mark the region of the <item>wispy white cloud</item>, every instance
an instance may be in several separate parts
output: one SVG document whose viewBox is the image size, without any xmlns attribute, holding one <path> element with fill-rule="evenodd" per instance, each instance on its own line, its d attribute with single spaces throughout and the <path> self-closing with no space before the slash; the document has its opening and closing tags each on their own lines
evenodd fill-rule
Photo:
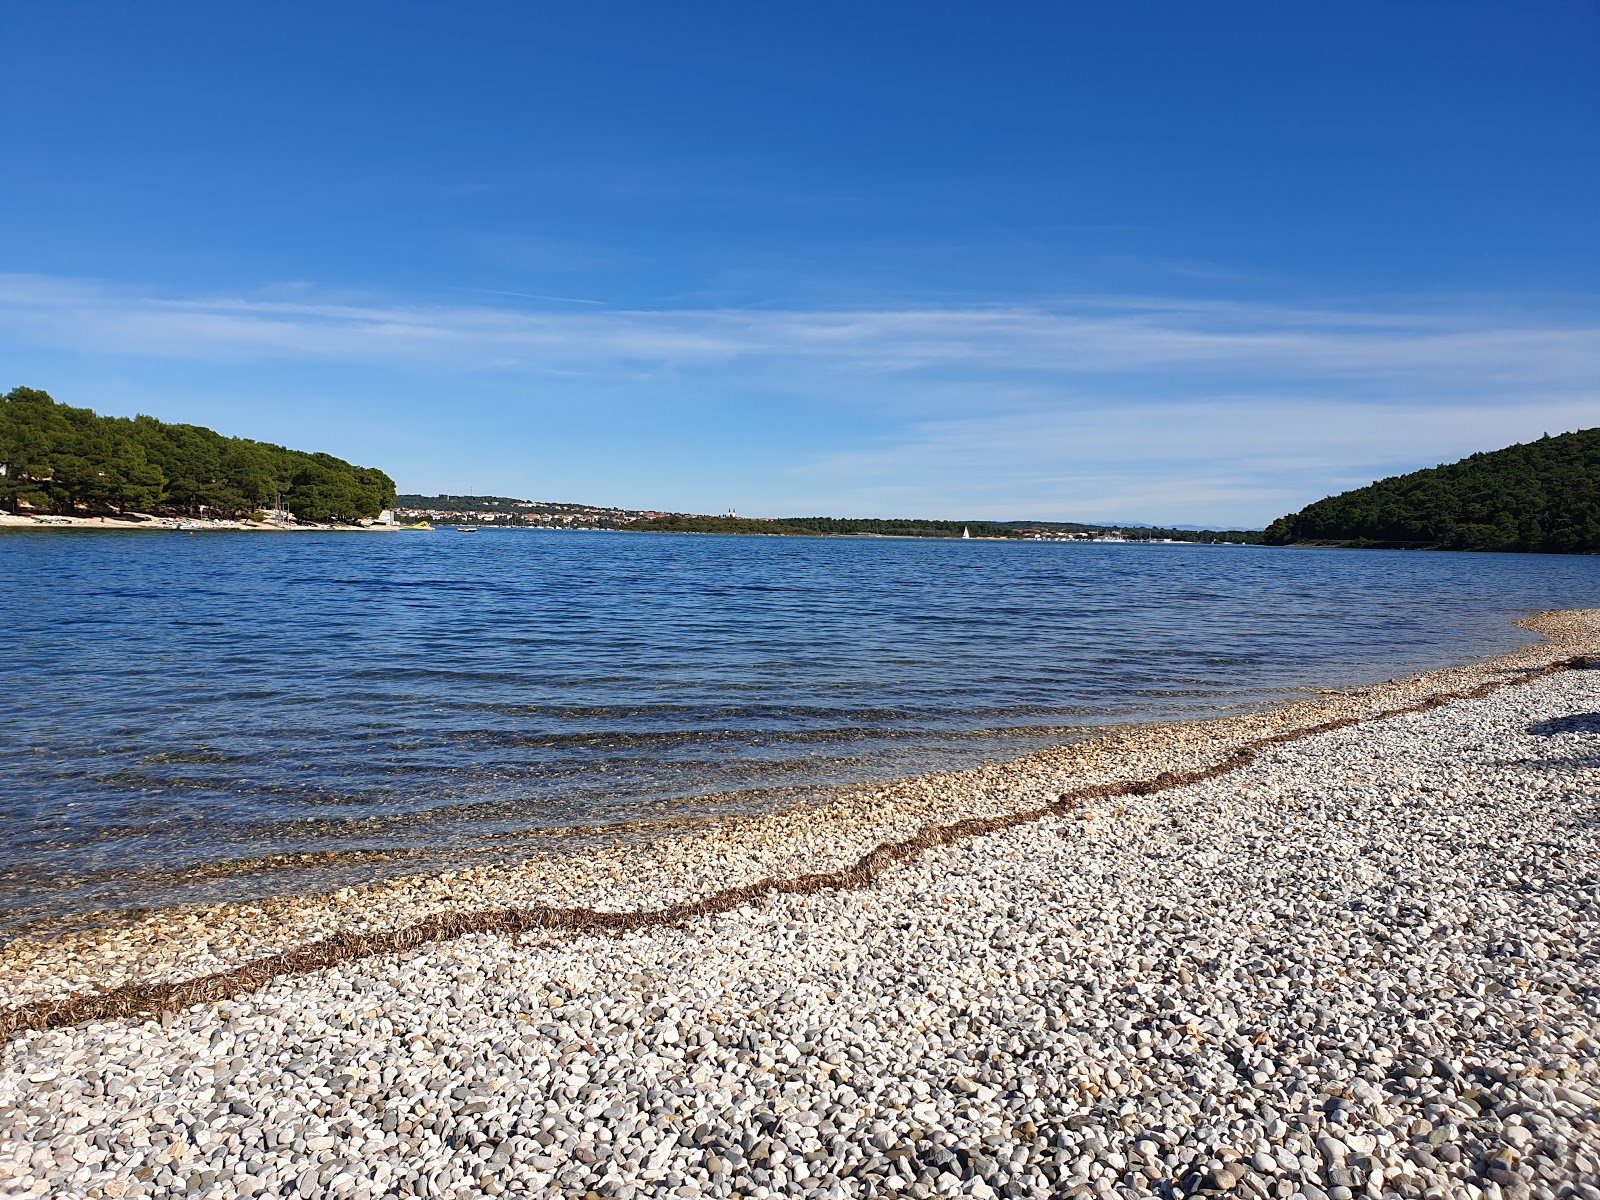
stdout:
<svg viewBox="0 0 1600 1200">
<path fill-rule="evenodd" d="M 914 308 L 821 311 L 699 310 L 514 311 L 481 304 L 432 305 L 330 296 L 159 296 L 85 281 L 0 275 L 0 331 L 15 339 L 90 352 L 215 359 L 280 357 L 472 367 L 488 364 L 531 370 L 601 369 L 616 362 L 674 370 L 726 363 L 793 365 L 874 375 L 913 372 L 1065 376 L 1182 370 L 1226 372 L 1230 377 L 1317 373 L 1349 377 L 1421 375 L 1473 384 L 1499 380 L 1548 386 L 1600 379 L 1600 323 L 1567 324 L 1502 321 L 1469 314 L 1334 310 L 1119 297 L 1079 297 L 1052 307 Z"/>
<path fill-rule="evenodd" d="M 566 304 L 576 304 L 604 306 L 605 301 L 589 298 L 560 296 L 537 293 L 459 286 L 452 286 L 449 290 L 488 295 L 500 296 Z"/>
<path fill-rule="evenodd" d="M 696 427 L 696 404 L 738 405 L 776 430 L 807 428 L 806 439 L 752 435 L 739 444 L 740 468 L 764 490 L 738 506 L 745 510 L 1169 520 L 1255 524 L 1338 488 L 1527 438 L 1600 423 L 1600 320 L 1544 319 L 1462 304 L 1339 308 L 1109 295 L 1067 297 L 1049 305 L 790 310 L 713 308 L 632 310 L 566 305 L 550 309 L 411 303 L 296 284 L 236 295 L 169 295 L 81 280 L 0 274 L 0 345 L 169 362 L 340 365 L 449 377 L 459 392 L 472 380 L 525 382 L 522 404 L 542 404 L 541 380 L 637 397 L 642 406 L 671 404 L 685 454 L 731 454 L 724 419 Z M 605 444 L 605 466 L 631 485 L 661 457 L 655 445 L 628 446 L 625 432 Z M 698 500 L 676 480 L 708 472 L 709 461 L 688 469 L 681 467 L 649 501 L 690 508 Z"/>
<path fill-rule="evenodd" d="M 1203 402 L 1156 401 L 1135 408 L 1081 399 L 1071 410 L 983 413 L 914 423 L 878 447 L 849 449 L 816 457 L 791 473 L 797 507 L 806 508 L 804 498 L 821 497 L 864 511 L 950 511 L 949 497 L 968 497 L 969 510 L 996 516 L 1099 520 L 1170 520 L 1252 525 L 1333 491 L 1517 441 L 1592 425 L 1600 418 L 1600 390 L 1586 393 L 1529 394 L 1504 402 L 1440 408 L 1401 399 L 1344 403 L 1297 395 L 1213 397 Z"/>
</svg>

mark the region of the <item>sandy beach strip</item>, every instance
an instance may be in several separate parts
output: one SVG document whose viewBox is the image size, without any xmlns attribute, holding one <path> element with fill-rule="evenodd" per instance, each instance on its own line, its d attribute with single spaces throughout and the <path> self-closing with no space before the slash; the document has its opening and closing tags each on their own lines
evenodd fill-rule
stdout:
<svg viewBox="0 0 1600 1200">
<path fill-rule="evenodd" d="M 61 531 L 65 530 L 171 532 L 180 530 L 187 532 L 251 531 L 256 532 L 394 532 L 404 527 L 391 524 L 321 524 L 309 521 L 286 524 L 276 522 L 187 517 L 158 517 L 147 514 L 96 516 L 56 515 L 52 514 L 22 515 L 0 511 L 0 529 Z"/>
<path fill-rule="evenodd" d="M 18 939 L 0 951 L 0 986 L 11 1009 L 200 977 L 334 937 L 381 937 L 438 918 L 527 906 L 633 915 L 815 871 L 847 871 L 877 846 L 958 822 L 1057 810 L 997 832 L 931 840 L 876 872 L 871 886 L 749 894 L 723 910 L 599 934 L 545 929 L 454 938 L 237 987 L 216 1003 L 14 1034 L 0 1058 L 0 1175 L 31 1194 L 570 1195 L 1034 1195 L 1224 1191 L 1263 1196 L 1600 1196 L 1600 969 L 1596 958 L 1600 670 L 1546 668 L 1594 651 L 1600 613 L 1547 614 L 1532 625 L 1551 640 L 1500 660 L 1217 722 L 1135 729 L 1003 765 L 860 790 L 822 809 L 715 823 L 651 847 L 624 846 L 317 897 L 153 915 L 82 933 Z"/>
</svg>

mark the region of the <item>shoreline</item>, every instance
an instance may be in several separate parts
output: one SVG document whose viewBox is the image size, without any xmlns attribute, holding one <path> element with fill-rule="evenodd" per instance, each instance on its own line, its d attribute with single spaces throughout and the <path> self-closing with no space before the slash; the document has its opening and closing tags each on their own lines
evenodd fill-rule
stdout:
<svg viewBox="0 0 1600 1200">
<path fill-rule="evenodd" d="M 908 839 L 880 842 L 847 868 L 806 872 L 788 878 L 768 877 L 661 907 L 607 909 L 538 905 L 441 913 L 383 932 L 354 935 L 341 929 L 317 941 L 176 984 L 126 984 L 104 993 L 73 996 L 0 1013 L 0 1036 L 22 1029 L 42 1030 L 119 1017 L 144 1016 L 227 999 L 283 976 L 307 974 L 330 966 L 409 952 L 422 945 L 484 934 L 516 937 L 534 933 L 619 934 L 673 926 L 687 919 L 716 915 L 771 896 L 854 890 L 874 886 L 883 874 L 928 852 L 1050 819 L 1073 816 L 1089 803 L 1153 795 L 1203 783 L 1254 764 L 1263 751 L 1355 725 L 1424 713 L 1451 702 L 1475 699 L 1504 687 L 1517 687 L 1559 672 L 1600 667 L 1600 658 L 1585 655 L 1520 672 L 1505 681 L 1488 681 L 1464 692 L 1431 694 L 1418 701 L 1369 716 L 1349 716 L 1271 734 L 1234 748 L 1219 762 L 1182 771 L 1162 771 L 1153 777 L 1091 784 L 1066 792 L 1036 807 L 924 826 Z M 156 910 L 156 916 L 171 916 L 176 910 Z"/>
<path fill-rule="evenodd" d="M 401 524 L 379 525 L 322 524 L 303 522 L 288 524 L 179 517 L 166 518 L 146 515 L 143 521 L 118 517 L 26 516 L 0 511 L 0 529 L 173 532 L 180 522 L 194 532 L 286 532 L 313 531 L 396 532 L 409 527 Z M 612 528 L 598 527 L 519 526 L 490 523 L 475 526 L 476 531 L 563 533 L 633 533 L 683 535 L 707 537 L 801 537 L 827 539 L 862 539 L 935 541 L 1032 542 L 1065 543 L 1067 539 L 1033 539 L 1018 537 L 975 536 L 967 539 L 952 535 L 809 532 L 802 533 L 747 531 Z M 1244 545 L 1248 543 L 1160 542 L 1137 539 L 1103 539 L 1070 544 L 1123 544 Z M 434 531 L 453 530 L 469 522 L 438 524 Z"/>
<path fill-rule="evenodd" d="M 139 520 L 116 517 L 42 516 L 36 517 L 0 512 L 0 530 L 80 530 L 161 532 L 396 532 L 400 526 L 372 524 L 364 525 L 303 523 L 286 524 L 184 517 L 158 517 L 147 515 Z"/>
<path fill-rule="evenodd" d="M 45 889 L 21 896 L 0 922 L 0 945 L 169 917 L 174 921 L 252 907 L 300 924 L 302 907 L 348 889 L 360 910 L 379 892 L 413 885 L 431 891 L 430 879 L 484 869 L 499 877 L 521 874 L 529 861 L 547 878 L 575 855 L 613 849 L 624 859 L 637 852 L 653 858 L 657 851 L 642 842 L 803 813 L 853 822 L 871 809 L 887 819 L 939 820 L 955 804 L 957 817 L 972 814 L 960 806 L 976 792 L 1008 791 L 1035 768 L 1071 780 L 1080 742 L 1105 749 L 1090 756 L 1094 763 L 1125 748 L 1192 738 L 1229 737 L 1230 721 L 1278 720 L 1272 714 L 1304 712 L 1306 722 L 1331 698 L 1363 696 L 1374 688 L 1451 687 L 1458 665 L 1432 666 L 1414 676 L 1384 682 L 1359 675 L 1340 688 L 1315 688 L 1307 681 L 1276 688 L 1271 696 L 1238 697 L 1213 706 L 1213 716 L 1142 714 L 1107 724 L 961 730 L 996 742 L 983 751 L 982 766 L 928 765 L 915 774 L 881 774 L 803 786 L 785 783 L 715 792 L 631 798 L 596 821 L 498 827 L 480 834 L 476 842 L 444 847 L 404 841 L 384 842 L 384 829 L 341 834 L 337 843 L 292 844 L 255 855 L 186 863 L 159 860 L 130 867 L 74 870 L 62 904 Z M 1538 640 L 1480 654 L 1459 669 L 1471 671 L 1538 655 Z M 1523 620 L 1503 622 L 1505 633 L 1544 637 Z M 1034 749 L 999 742 L 1021 734 Z M 5 958 L 0 954 L 0 990 L 7 982 Z M 994 811 L 989 797 L 974 811 Z M 319 935 L 327 926 L 315 921 L 310 933 Z M 234 877 L 248 882 L 246 887 L 229 886 Z M 774 871 L 785 864 L 769 854 Z"/>
<path fill-rule="evenodd" d="M 1117 786 L 1174 772 L 1191 772 L 1221 761 L 1250 741 L 1337 720 L 1370 721 L 1386 710 L 1493 683 L 1576 655 L 1600 653 L 1600 609 L 1535 614 L 1515 624 L 1543 638 L 1486 660 L 1360 687 L 1316 690 L 1313 695 L 1234 717 L 1102 727 L 1096 736 L 979 767 L 834 788 L 821 804 L 798 802 L 774 812 L 665 820 L 675 831 L 656 841 L 623 840 L 637 831 L 649 835 L 656 821 L 549 830 L 552 843 L 570 837 L 577 851 L 556 847 L 515 862 L 404 874 L 366 884 L 244 900 L 80 914 L 32 922 L 0 944 L 0 994 L 25 1003 L 64 998 L 69 992 L 154 984 L 239 968 L 251 960 L 345 931 L 365 935 L 469 910 L 537 905 L 625 911 L 685 903 L 724 888 L 816 872 L 844 870 L 880 842 L 905 840 L 930 825 L 1003 817 L 1038 808 L 1069 788 Z M 80 986 L 66 989 L 46 966 L 54 958 L 70 968 Z M 199 951 L 191 945 L 196 928 L 206 931 Z M 614 886 L 625 875 L 634 876 L 629 887 Z"/>
<path fill-rule="evenodd" d="M 1600 1174 L 1600 669 L 1600 609 L 1530 618 L 1549 640 L 1482 663 L 1310 698 L 1246 717 L 1125 730 L 1013 762 L 871 787 L 819 809 L 743 819 L 680 838 L 263 905 L 219 905 L 0 949 L 0 984 L 12 1005 L 142 981 L 159 985 L 142 1016 L 131 994 L 53 1011 L 76 1025 L 16 1031 L 0 1049 L 0 1171 L 37 1195 L 136 1196 L 560 1196 L 582 1198 L 1072 1197 L 1081 1200 L 1229 1193 L 1250 1200 L 1592 1200 Z M 214 971 L 212 993 L 158 988 Z"/>
<path fill-rule="evenodd" d="M 1459 553 L 1499 553 L 1564 556 L 1594 556 L 1594 551 L 1451 550 L 1432 543 L 1395 543 L 1352 541 L 1302 541 L 1282 543 L 1130 538 L 1090 538 L 1086 539 L 980 536 L 869 533 L 729 531 L 590 527 L 504 526 L 492 523 L 477 526 L 475 531 L 645 533 L 711 537 L 806 538 L 1021 543 L 1031 544 L 1248 547 L 1270 550 L 1325 549 Z M 148 518 L 142 521 L 114 517 L 28 516 L 0 512 L 0 533 L 8 529 L 173 532 L 183 523 L 183 532 L 396 532 L 409 527 L 402 525 L 366 525 L 305 523 L 285 524 L 191 518 Z M 437 526 L 438 532 L 458 527 L 448 523 Z"/>
</svg>

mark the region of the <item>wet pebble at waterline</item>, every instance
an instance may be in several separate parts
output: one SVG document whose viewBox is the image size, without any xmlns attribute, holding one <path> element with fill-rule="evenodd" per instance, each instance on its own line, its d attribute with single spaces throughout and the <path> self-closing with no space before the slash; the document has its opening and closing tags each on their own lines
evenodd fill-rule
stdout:
<svg viewBox="0 0 1600 1200">
<path fill-rule="evenodd" d="M 1536 1198 L 1600 1195 L 1600 974 L 1594 952 L 1600 907 L 1596 819 L 1600 796 L 1600 672 L 1579 669 L 1422 713 L 1363 724 L 1276 747 L 1245 768 L 1187 788 L 1112 801 L 925 855 L 868 890 L 770 899 L 718 916 L 619 938 L 471 938 L 280 981 L 230 1002 L 162 1016 L 18 1035 L 0 1064 L 0 1174 L 22 1193 L 73 1195 L 379 1195 L 752 1196 L 1217 1194 L 1347 1200 L 1360 1196 Z"/>
<path fill-rule="evenodd" d="M 157 911 L 130 919 L 107 913 L 104 925 L 15 938 L 0 949 L 0 990 L 16 1007 L 0 1014 L 0 1033 L 142 1012 L 153 1003 L 173 1007 L 172 989 L 205 1002 L 245 993 L 272 976 L 381 952 L 403 952 L 442 937 L 492 931 L 494 911 L 543 909 L 561 917 L 630 911 L 657 926 L 666 911 L 780 881 L 839 874 L 887 849 L 923 842 L 931 831 L 957 834 L 975 820 L 997 828 L 1062 810 L 1086 799 L 1193 782 L 1252 760 L 1261 749 L 1322 729 L 1417 711 L 1572 668 L 1595 655 L 1597 613 L 1576 610 L 1534 615 L 1520 623 L 1548 640 L 1489 661 L 1349 691 L 1325 690 L 1317 696 L 1241 718 L 1114 729 L 1097 738 L 977 770 L 912 777 L 885 786 L 843 791 L 826 803 L 768 815 L 686 825 L 668 839 L 653 824 L 597 847 L 592 839 L 551 839 L 563 847 L 512 865 L 415 875 L 376 885 L 248 903 Z M 595 923 L 556 921 L 559 928 L 596 930 Z M 265 969 L 274 954 L 293 960 Z M 393 951 L 365 948 L 399 940 Z M 423 938 L 428 928 L 455 929 Z M 518 920 L 502 933 L 529 927 Z"/>
</svg>

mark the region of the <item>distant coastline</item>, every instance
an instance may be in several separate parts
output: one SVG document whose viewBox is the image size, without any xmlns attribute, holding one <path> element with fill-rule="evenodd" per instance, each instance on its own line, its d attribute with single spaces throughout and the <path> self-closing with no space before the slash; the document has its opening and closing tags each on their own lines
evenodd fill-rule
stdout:
<svg viewBox="0 0 1600 1200">
<path fill-rule="evenodd" d="M 701 527 L 698 522 L 662 523 L 641 522 L 628 525 L 504 523 L 424 513 L 406 515 L 405 522 L 427 521 L 446 532 L 463 526 L 479 530 L 570 532 L 641 533 L 699 536 L 791 537 L 901 540 L 1040 541 L 1090 543 L 1246 545 L 1219 536 L 1172 538 L 1160 530 L 1125 530 L 1115 527 L 1062 535 L 971 533 L 968 538 L 943 532 L 841 530 L 834 532 L 788 527 L 777 521 L 726 521 Z M 398 521 L 368 519 L 351 522 L 325 522 L 194 517 L 133 513 L 88 516 L 45 513 L 14 514 L 0 511 L 0 530 L 52 531 L 193 532 L 403 532 L 409 525 Z"/>
<path fill-rule="evenodd" d="M 610 531 L 818 537 L 850 536 L 980 540 L 1194 542 L 1256 543 L 1261 539 L 1261 531 L 1189 529 L 1108 523 L 928 519 L 924 518 L 742 517 L 732 512 L 714 515 L 644 510 L 562 501 L 533 501 L 501 496 L 464 496 L 401 494 L 395 499 L 395 515 L 400 522 L 426 520 L 440 526 L 475 525 L 481 528 L 578 529 Z"/>
<path fill-rule="evenodd" d="M 976 540 L 1177 543 L 1590 554 L 1600 552 L 1600 429 L 1581 430 L 1481 454 L 1324 498 L 1261 529 L 1222 529 L 1105 522 L 803 516 L 762 517 L 676 512 L 486 495 L 401 495 L 388 474 L 319 452 L 304 452 L 141 416 L 116 419 L 58 403 L 44 391 L 19 386 L 0 397 L 0 507 L 0 528 L 182 529 L 189 532 L 231 530 L 468 527 L 806 537 L 878 537 Z"/>
</svg>

